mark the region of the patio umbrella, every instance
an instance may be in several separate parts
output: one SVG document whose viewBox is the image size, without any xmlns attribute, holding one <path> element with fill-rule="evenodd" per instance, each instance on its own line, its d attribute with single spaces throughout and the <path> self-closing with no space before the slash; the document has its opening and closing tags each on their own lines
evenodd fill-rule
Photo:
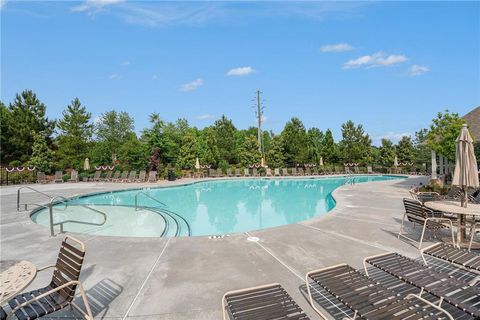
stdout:
<svg viewBox="0 0 480 320">
<path fill-rule="evenodd" d="M 323 161 L 323 157 L 321 157 L 319 163 L 320 166 L 323 166 L 324 165 Z"/>
<path fill-rule="evenodd" d="M 196 170 L 200 170 L 201 167 L 200 166 L 199 158 L 197 156 L 196 160 L 195 167 Z"/>
<path fill-rule="evenodd" d="M 461 187 L 463 191 L 462 206 L 467 206 L 466 193 L 468 187 L 479 187 L 478 169 L 473 144 L 473 140 L 468 130 L 467 124 L 463 124 L 460 134 L 456 141 L 456 161 L 454 174 L 452 184 L 453 185 Z"/>
<path fill-rule="evenodd" d="M 83 169 L 86 171 L 90 170 L 90 165 L 89 160 L 87 157 L 84 162 Z"/>
<path fill-rule="evenodd" d="M 261 159 L 261 167 L 267 167 L 265 165 L 265 161 L 263 157 Z"/>
<path fill-rule="evenodd" d="M 398 158 L 399 157 L 395 156 L 393 165 L 396 167 L 398 166 Z"/>
</svg>

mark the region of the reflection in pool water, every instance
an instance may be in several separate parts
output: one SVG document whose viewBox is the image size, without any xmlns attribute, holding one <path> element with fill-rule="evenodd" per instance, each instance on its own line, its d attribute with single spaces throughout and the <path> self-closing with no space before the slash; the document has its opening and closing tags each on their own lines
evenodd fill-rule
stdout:
<svg viewBox="0 0 480 320">
<path fill-rule="evenodd" d="M 100 217 L 90 210 L 86 210 L 77 204 L 86 204 L 107 213 L 108 217 L 106 225 L 100 227 L 71 223 L 66 223 L 64 227 L 66 231 L 104 235 L 127 236 L 161 236 L 166 224 L 170 226 L 163 236 L 188 235 L 186 222 L 190 229 L 191 235 L 213 235 L 254 230 L 298 222 L 329 212 L 336 204 L 331 195 L 332 191 L 346 182 L 346 177 L 335 178 L 299 179 L 269 179 L 223 180 L 203 182 L 182 186 L 163 188 L 147 188 L 140 190 L 130 190 L 93 195 L 70 200 L 70 204 L 65 211 L 59 205 L 54 214 L 56 221 L 74 218 L 81 221 L 98 222 Z M 385 176 L 355 176 L 355 183 L 399 179 L 399 177 Z M 32 219 L 37 223 L 48 226 L 48 210 L 41 210 L 32 215 Z M 135 197 L 138 193 L 138 203 L 144 210 L 135 210 Z M 168 216 L 162 217 L 167 211 L 178 221 L 176 222 Z M 179 218 L 173 214 L 179 214 L 184 220 Z M 165 206 L 160 204 L 156 199 L 160 200 Z"/>
</svg>

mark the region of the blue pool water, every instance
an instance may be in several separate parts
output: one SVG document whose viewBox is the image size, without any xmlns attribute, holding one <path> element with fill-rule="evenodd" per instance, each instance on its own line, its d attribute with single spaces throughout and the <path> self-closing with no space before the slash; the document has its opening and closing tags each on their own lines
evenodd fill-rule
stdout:
<svg viewBox="0 0 480 320">
<path fill-rule="evenodd" d="M 64 231 L 113 236 L 148 237 L 202 235 L 218 235 L 255 230 L 299 222 L 329 212 L 336 204 L 331 194 L 333 190 L 349 181 L 347 177 L 323 177 L 311 179 L 271 179 L 221 180 L 195 183 L 183 186 L 160 188 L 148 188 L 104 193 L 71 199 L 65 204 L 54 206 L 53 215 L 54 222 L 64 222 Z M 355 183 L 399 179 L 403 177 L 373 175 L 355 177 Z M 49 226 L 49 213 L 46 208 L 32 214 L 32 221 L 45 226 Z M 107 219 L 103 225 L 94 225 L 103 223 L 103 216 L 90 208 L 106 213 Z"/>
</svg>

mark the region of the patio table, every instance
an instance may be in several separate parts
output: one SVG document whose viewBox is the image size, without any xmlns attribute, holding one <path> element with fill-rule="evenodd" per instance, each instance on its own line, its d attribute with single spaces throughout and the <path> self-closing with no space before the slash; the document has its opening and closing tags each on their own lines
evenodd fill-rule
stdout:
<svg viewBox="0 0 480 320">
<path fill-rule="evenodd" d="M 27 287 L 35 278 L 37 273 L 37 269 L 35 265 L 28 261 L 10 260 L 0 261 L 0 306 L 1 306 L 8 302 L 11 298 L 15 296 Z"/>
<path fill-rule="evenodd" d="M 468 203 L 467 207 L 462 207 L 460 201 L 443 200 L 445 201 L 428 201 L 424 203 L 425 206 L 433 210 L 445 212 L 455 214 L 459 217 L 459 229 L 457 232 L 457 244 L 461 247 L 468 248 L 469 243 L 466 239 L 466 216 L 470 215 L 476 217 L 480 217 L 480 204 Z"/>
</svg>

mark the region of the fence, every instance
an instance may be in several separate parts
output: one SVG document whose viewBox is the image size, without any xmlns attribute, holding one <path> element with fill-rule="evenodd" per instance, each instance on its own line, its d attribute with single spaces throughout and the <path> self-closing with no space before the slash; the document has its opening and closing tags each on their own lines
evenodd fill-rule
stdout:
<svg viewBox="0 0 480 320">
<path fill-rule="evenodd" d="M 21 167 L 0 167 L 0 185 L 22 184 L 35 183 L 37 180 L 37 171 L 35 168 Z"/>
</svg>

